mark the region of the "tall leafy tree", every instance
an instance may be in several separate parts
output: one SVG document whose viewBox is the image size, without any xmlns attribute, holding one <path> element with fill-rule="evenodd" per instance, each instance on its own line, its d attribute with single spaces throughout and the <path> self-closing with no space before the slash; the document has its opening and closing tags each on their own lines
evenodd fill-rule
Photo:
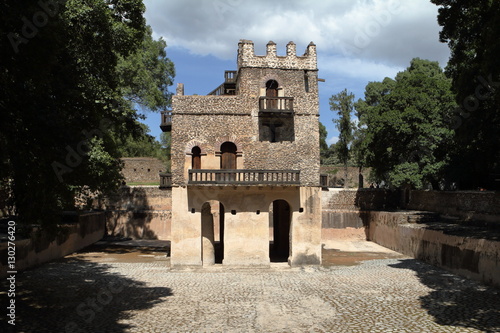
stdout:
<svg viewBox="0 0 500 333">
<path fill-rule="evenodd" d="M 142 49 L 147 31 L 143 14 L 145 8 L 141 0 L 31 1 L 2 1 L 0 16 L 0 152 L 0 181 L 12 190 L 17 214 L 21 222 L 38 223 L 48 229 L 57 223 L 57 214 L 60 210 L 72 208 L 75 194 L 84 187 L 94 191 L 106 192 L 115 189 L 121 179 L 116 139 L 141 130 L 137 121 L 139 117 L 134 107 L 132 96 L 139 96 L 149 103 L 149 99 L 131 84 L 132 88 L 127 90 L 127 81 L 118 65 L 124 59 L 129 59 Z"/>
<path fill-rule="evenodd" d="M 339 159 L 344 166 L 345 174 L 345 181 L 344 186 L 347 186 L 348 170 L 348 163 L 350 155 L 350 145 L 353 139 L 353 123 L 351 119 L 351 114 L 354 110 L 354 95 L 345 89 L 344 90 L 335 95 L 331 96 L 330 101 L 330 109 L 337 112 L 338 117 L 333 120 L 339 131 L 339 139 L 336 145 L 336 149 Z"/>
<path fill-rule="evenodd" d="M 363 147 L 367 165 L 371 166 L 375 178 L 379 181 L 383 180 L 394 186 L 409 184 L 421 189 L 424 184 L 430 182 L 437 188 L 439 180 L 444 176 L 444 170 L 449 160 L 448 152 L 452 144 L 453 131 L 448 126 L 450 116 L 455 105 L 450 80 L 446 78 L 438 63 L 414 58 L 406 70 L 397 74 L 395 79 L 386 78 L 381 82 L 371 82 L 367 85 L 364 100 L 359 100 L 355 106 L 358 111 L 361 123 L 366 127 L 363 131 Z"/>
<path fill-rule="evenodd" d="M 430 0 L 439 7 L 438 23 L 443 27 L 439 36 L 441 42 L 447 43 L 451 51 L 451 55 L 446 70 L 447 75 L 452 79 L 453 89 L 456 94 L 459 107 L 455 109 L 453 125 L 456 129 L 456 135 L 455 139 L 457 143 L 451 170 L 454 174 L 455 179 L 460 181 L 463 188 L 474 188 L 480 186 L 490 187 L 494 185 L 489 177 L 493 173 L 500 174 L 500 59 L 498 55 L 500 51 L 500 2 L 495 0 L 472 1 L 468 0 Z"/>
</svg>

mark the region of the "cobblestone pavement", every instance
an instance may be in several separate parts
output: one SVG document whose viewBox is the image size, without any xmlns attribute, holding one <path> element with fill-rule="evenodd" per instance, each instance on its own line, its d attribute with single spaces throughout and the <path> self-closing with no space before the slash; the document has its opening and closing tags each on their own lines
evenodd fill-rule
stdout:
<svg viewBox="0 0 500 333">
<path fill-rule="evenodd" d="M 271 332 L 500 332 L 500 291 L 462 278 L 418 261 L 400 256 L 386 256 L 382 259 L 365 260 L 378 257 L 373 255 L 357 256 L 361 264 L 327 266 L 311 268 L 290 268 L 285 264 L 272 264 L 272 268 L 221 268 L 170 270 L 167 259 L 163 253 L 142 249 L 102 248 L 97 252 L 78 253 L 31 270 L 19 273 L 17 277 L 16 310 L 16 332 Z M 3 319 L 0 332 L 10 332 Z M 6 290 L 3 283 L 2 292 Z"/>
</svg>

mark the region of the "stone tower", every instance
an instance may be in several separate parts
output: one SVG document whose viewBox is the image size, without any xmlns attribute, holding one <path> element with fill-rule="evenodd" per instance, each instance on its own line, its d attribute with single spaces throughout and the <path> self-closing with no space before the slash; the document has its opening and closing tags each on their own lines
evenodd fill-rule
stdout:
<svg viewBox="0 0 500 333">
<path fill-rule="evenodd" d="M 255 55 L 253 41 L 241 40 L 238 45 L 237 71 L 226 71 L 224 82 L 207 96 L 185 96 L 180 84 L 172 101 L 172 112 L 164 129 L 172 132 L 172 197 L 171 262 L 173 266 L 186 265 L 208 265 L 218 261 L 225 265 L 268 265 L 272 261 L 286 261 L 291 265 L 321 264 L 321 189 L 319 185 L 319 114 L 316 47 L 313 43 L 309 44 L 303 56 L 296 56 L 296 45 L 292 42 L 288 43 L 286 56 L 277 56 L 276 43 L 268 42 L 265 56 Z"/>
</svg>

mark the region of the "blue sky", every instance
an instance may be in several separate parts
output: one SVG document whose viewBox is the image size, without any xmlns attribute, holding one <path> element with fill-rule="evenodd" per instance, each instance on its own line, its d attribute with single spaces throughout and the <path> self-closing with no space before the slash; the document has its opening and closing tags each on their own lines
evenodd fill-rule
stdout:
<svg viewBox="0 0 500 333">
<path fill-rule="evenodd" d="M 186 95 L 208 93 L 222 83 L 225 70 L 236 70 L 236 60 L 237 44 L 240 39 L 254 40 L 256 55 L 264 55 L 267 42 L 271 40 L 277 43 L 278 55 L 284 55 L 287 42 L 294 41 L 297 45 L 297 55 L 302 54 L 311 40 L 317 45 L 319 77 L 327 82 L 319 82 L 320 96 L 320 120 L 328 129 L 328 143 L 335 143 L 338 133 L 332 121 L 335 115 L 329 108 L 329 97 L 346 88 L 355 94 L 355 99 L 363 98 L 365 85 L 371 81 L 381 81 L 385 77 L 393 77 L 408 66 L 412 58 L 417 57 L 437 61 L 444 67 L 449 57 L 448 46 L 438 41 L 440 28 L 437 23 L 438 8 L 427 0 L 275 0 L 145 0 L 147 23 L 152 26 L 155 39 L 161 37 L 167 42 L 167 55 L 175 63 L 176 73 L 173 92 L 177 83 L 184 83 Z M 159 124 L 160 118 L 157 113 L 147 113 L 145 122 L 151 129 L 150 134 L 159 137 L 160 133 Z"/>
</svg>

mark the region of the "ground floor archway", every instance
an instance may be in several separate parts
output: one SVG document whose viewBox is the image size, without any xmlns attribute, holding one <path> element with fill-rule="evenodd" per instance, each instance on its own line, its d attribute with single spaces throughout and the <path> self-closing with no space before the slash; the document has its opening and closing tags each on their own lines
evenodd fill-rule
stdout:
<svg viewBox="0 0 500 333">
<path fill-rule="evenodd" d="M 202 205 L 201 212 L 201 257 L 203 265 L 212 265 L 218 263 L 222 263 L 224 247 L 224 206 L 219 202 L 214 200 L 212 201 L 206 202 Z"/>
<path fill-rule="evenodd" d="M 272 239 L 270 239 L 269 249 L 271 262 L 287 262 L 290 254 L 291 224 L 291 208 L 287 201 L 279 199 L 281 200 L 276 200 L 271 203 L 269 216 L 270 220 L 270 226 L 272 229 Z"/>
</svg>

